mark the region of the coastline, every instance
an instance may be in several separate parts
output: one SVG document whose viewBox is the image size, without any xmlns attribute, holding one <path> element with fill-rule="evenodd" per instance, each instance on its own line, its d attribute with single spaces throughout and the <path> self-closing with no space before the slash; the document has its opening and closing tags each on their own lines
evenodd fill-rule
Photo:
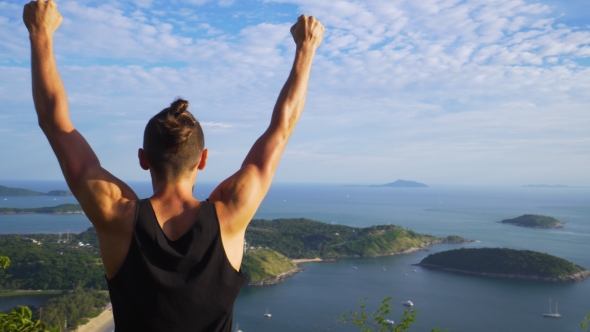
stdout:
<svg viewBox="0 0 590 332">
<path fill-rule="evenodd" d="M 271 285 L 276 284 L 291 276 L 295 274 L 303 271 L 305 269 L 301 268 L 297 267 L 297 268 L 284 272 L 276 276 L 269 278 L 257 281 L 247 281 L 246 286 L 260 286 Z"/>
<path fill-rule="evenodd" d="M 110 302 L 105 308 L 103 312 L 102 312 L 97 316 L 93 318 L 89 319 L 87 323 L 79 326 L 76 330 L 76 332 L 102 332 L 108 327 L 113 325 L 113 318 L 112 307 Z"/>
<path fill-rule="evenodd" d="M 431 269 L 454 273 L 482 276 L 500 278 L 510 278 L 519 279 L 534 280 L 550 282 L 569 282 L 582 281 L 590 276 L 590 271 L 588 270 L 581 271 L 572 275 L 555 277 L 546 277 L 534 275 L 524 275 L 502 274 L 476 272 L 461 270 L 446 268 L 435 265 L 425 264 L 411 264 L 415 266 L 419 266 Z"/>
</svg>

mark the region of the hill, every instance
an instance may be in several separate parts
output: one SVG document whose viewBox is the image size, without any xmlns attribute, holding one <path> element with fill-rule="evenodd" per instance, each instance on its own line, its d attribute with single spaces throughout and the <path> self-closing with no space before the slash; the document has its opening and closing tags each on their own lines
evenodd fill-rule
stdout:
<svg viewBox="0 0 590 332">
<path fill-rule="evenodd" d="M 290 259 L 271 249 L 262 249 L 260 250 L 255 250 L 247 251 L 242 262 L 242 271 L 244 275 L 248 277 L 250 285 L 261 285 L 274 284 L 291 275 L 300 271 L 301 271 Z"/>
<path fill-rule="evenodd" d="M 27 189 L 19 188 L 13 188 L 0 185 L 0 196 L 6 197 L 11 196 L 72 196 L 72 193 L 70 191 L 60 190 L 53 190 L 47 193 L 40 192 Z"/>
<path fill-rule="evenodd" d="M 397 254 L 420 248 L 424 248 L 430 244 L 446 242 L 456 243 L 469 241 L 459 237 L 438 238 L 428 235 L 424 235 L 392 225 L 383 225 L 361 228 L 339 225 L 328 224 L 308 219 L 278 219 L 274 220 L 252 220 L 246 232 L 246 240 L 250 246 L 268 247 L 292 259 L 311 258 L 320 257 L 324 259 L 329 259 L 349 257 L 370 257 Z"/>
<path fill-rule="evenodd" d="M 370 187 L 386 187 L 405 188 L 422 188 L 429 187 L 425 184 L 413 181 L 399 180 L 397 180 L 397 181 L 381 185 L 374 185 Z"/>
<path fill-rule="evenodd" d="M 0 208 L 0 214 L 79 214 L 84 213 L 80 205 L 78 204 L 62 204 L 57 206 L 51 207 L 29 208 Z"/>
<path fill-rule="evenodd" d="M 582 267 L 561 258 L 547 254 L 528 250 L 518 250 L 502 248 L 485 248 L 467 249 L 463 248 L 429 255 L 416 265 L 432 268 L 441 269 L 446 271 L 497 277 L 532 279 L 546 281 L 575 281 L 582 280 L 588 277 L 590 272 Z"/>
<path fill-rule="evenodd" d="M 552 217 L 547 216 L 528 214 L 526 214 L 519 217 L 511 219 L 506 219 L 501 221 L 501 223 L 510 224 L 518 226 L 536 228 L 562 228 L 565 223 L 558 220 Z"/>
</svg>

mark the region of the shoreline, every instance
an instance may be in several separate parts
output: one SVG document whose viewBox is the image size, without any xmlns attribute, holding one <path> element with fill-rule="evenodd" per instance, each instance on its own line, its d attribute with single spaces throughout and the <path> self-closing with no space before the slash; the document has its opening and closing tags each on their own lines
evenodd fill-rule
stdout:
<svg viewBox="0 0 590 332">
<path fill-rule="evenodd" d="M 99 315 L 95 317 L 90 319 L 86 324 L 78 326 L 78 328 L 74 331 L 79 332 L 100 332 L 105 330 L 109 326 L 113 325 L 113 318 L 112 307 L 110 302 L 105 308 Z"/>
<path fill-rule="evenodd" d="M 64 290 L 11 290 L 9 291 L 4 291 L 0 292 L 0 297 L 20 296 L 33 295 L 57 295 L 61 294 Z"/>
<path fill-rule="evenodd" d="M 446 268 L 435 265 L 425 264 L 411 264 L 414 266 L 420 266 L 426 268 L 448 272 L 461 274 L 465 274 L 498 278 L 509 278 L 516 279 L 535 280 L 549 282 L 569 282 L 582 281 L 590 276 L 590 271 L 588 270 L 581 271 L 572 275 L 555 277 L 546 277 L 534 275 L 525 275 L 505 274 L 501 274 L 480 272 L 476 272 Z"/>
</svg>

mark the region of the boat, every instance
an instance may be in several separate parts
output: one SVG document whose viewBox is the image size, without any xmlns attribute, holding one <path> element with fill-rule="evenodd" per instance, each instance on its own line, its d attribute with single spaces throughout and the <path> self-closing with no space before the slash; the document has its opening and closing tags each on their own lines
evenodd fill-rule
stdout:
<svg viewBox="0 0 590 332">
<path fill-rule="evenodd" d="M 239 329 L 239 324 L 237 324 L 236 327 L 236 332 L 243 332 L 243 331 Z"/>
<path fill-rule="evenodd" d="M 561 316 L 562 315 L 558 313 L 558 308 L 557 303 L 556 301 L 556 306 L 554 314 L 552 311 L 551 298 L 549 300 L 549 313 L 544 313 L 543 315 L 544 317 L 555 318 L 560 318 Z"/>
<path fill-rule="evenodd" d="M 416 271 L 418 270 L 413 270 L 414 273 L 418 272 Z"/>
<path fill-rule="evenodd" d="M 386 271 L 386 269 L 383 265 L 382 271 Z"/>
<path fill-rule="evenodd" d="M 353 266 L 352 269 L 359 269 L 355 266 Z"/>
<path fill-rule="evenodd" d="M 393 325 L 395 324 L 393 320 L 386 319 L 385 321 L 384 319 L 384 321 L 386 325 Z"/>
<path fill-rule="evenodd" d="M 270 318 L 272 315 L 268 312 L 268 308 L 267 307 L 266 314 L 265 312 L 264 316 Z"/>
<path fill-rule="evenodd" d="M 402 304 L 406 306 L 412 307 L 414 305 L 413 302 L 408 300 L 408 301 L 403 302 Z"/>
</svg>

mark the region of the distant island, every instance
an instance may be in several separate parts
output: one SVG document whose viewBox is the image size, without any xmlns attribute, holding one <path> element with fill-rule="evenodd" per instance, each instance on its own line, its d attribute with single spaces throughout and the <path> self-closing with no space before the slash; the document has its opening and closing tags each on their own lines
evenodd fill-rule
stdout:
<svg viewBox="0 0 590 332">
<path fill-rule="evenodd" d="M 549 216 L 536 215 L 530 214 L 526 214 L 515 218 L 502 220 L 501 223 L 514 225 L 523 227 L 538 228 L 562 228 L 565 223 L 554 218 Z"/>
<path fill-rule="evenodd" d="M 429 255 L 416 265 L 428 268 L 439 269 L 445 271 L 494 277 L 527 279 L 556 282 L 579 281 L 586 279 L 590 274 L 588 270 L 580 266 L 558 257 L 543 253 L 527 250 L 518 250 L 502 248 L 485 248 L 467 249 L 463 248 Z"/>
<path fill-rule="evenodd" d="M 413 181 L 399 180 L 397 180 L 397 181 L 389 183 L 378 185 L 345 185 L 343 186 L 352 187 L 383 187 L 404 188 L 425 188 L 429 187 L 425 184 Z"/>
<path fill-rule="evenodd" d="M 385 184 L 379 185 L 372 185 L 369 187 L 386 187 L 405 188 L 424 188 L 429 187 L 425 184 L 413 181 L 399 180 L 397 180 L 397 181 Z"/>
<path fill-rule="evenodd" d="M 558 184 L 554 185 L 542 184 L 527 184 L 529 185 L 524 185 L 521 187 L 534 188 L 569 188 L 569 186 L 565 185 Z"/>
<path fill-rule="evenodd" d="M 18 188 L 13 188 L 0 185 L 0 197 L 15 196 L 70 196 L 74 195 L 69 191 L 63 190 L 53 190 L 46 193 L 34 191 L 33 190 Z"/>
<path fill-rule="evenodd" d="M 83 214 L 84 212 L 79 204 L 63 204 L 51 207 L 27 208 L 0 208 L 0 214 Z"/>
</svg>

